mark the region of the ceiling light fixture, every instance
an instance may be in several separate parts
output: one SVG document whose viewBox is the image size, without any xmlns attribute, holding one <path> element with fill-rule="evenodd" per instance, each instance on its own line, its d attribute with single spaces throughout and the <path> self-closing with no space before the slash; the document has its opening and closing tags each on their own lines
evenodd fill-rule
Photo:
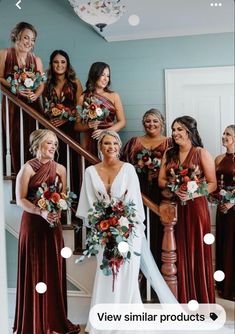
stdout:
<svg viewBox="0 0 235 334">
<path fill-rule="evenodd" d="M 76 13 L 82 20 L 91 25 L 95 26 L 100 29 L 101 33 L 103 30 L 103 28 L 119 20 L 125 11 L 125 6 L 120 4 L 120 0 L 91 0 L 87 1 L 81 0 L 68 0 Z"/>
</svg>

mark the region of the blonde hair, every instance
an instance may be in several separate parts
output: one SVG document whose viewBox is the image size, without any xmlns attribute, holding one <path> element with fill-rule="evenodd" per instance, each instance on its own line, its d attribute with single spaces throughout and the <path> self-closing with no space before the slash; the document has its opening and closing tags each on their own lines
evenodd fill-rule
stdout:
<svg viewBox="0 0 235 334">
<path fill-rule="evenodd" d="M 58 154 L 58 139 L 54 132 L 50 131 L 52 130 L 43 129 L 39 129 L 34 131 L 30 134 L 29 143 L 30 141 L 30 150 L 29 148 L 30 153 L 34 156 L 36 156 L 38 151 L 41 149 L 41 145 L 50 135 L 54 137 L 56 141 L 57 145 L 56 153 L 57 152 Z"/>
<path fill-rule="evenodd" d="M 35 34 L 35 40 L 37 36 L 37 32 L 34 26 L 26 22 L 19 22 L 11 31 L 11 41 L 14 43 L 19 39 L 22 32 L 26 29 L 32 30 L 31 31 Z"/>
<path fill-rule="evenodd" d="M 122 142 L 119 135 L 118 134 L 118 133 L 112 130 L 103 130 L 98 140 L 98 145 L 97 143 L 98 149 L 98 157 L 102 160 L 103 157 L 101 152 L 101 148 L 102 142 L 105 136 L 109 135 L 110 136 L 114 137 L 117 141 L 119 145 L 120 150 L 122 146 Z"/>
<path fill-rule="evenodd" d="M 143 114 L 142 124 L 145 125 L 146 118 L 150 115 L 151 115 L 155 116 L 158 120 L 161 126 L 161 131 L 164 132 L 165 130 L 165 120 L 162 114 L 158 109 L 152 108 L 150 110 L 146 111 L 144 115 Z"/>
</svg>

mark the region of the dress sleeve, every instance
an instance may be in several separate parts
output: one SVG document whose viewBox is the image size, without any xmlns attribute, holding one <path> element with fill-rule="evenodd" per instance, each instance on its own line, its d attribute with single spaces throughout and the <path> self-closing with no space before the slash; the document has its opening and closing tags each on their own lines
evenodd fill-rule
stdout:
<svg viewBox="0 0 235 334">
<path fill-rule="evenodd" d="M 132 200 L 135 204 L 136 208 L 138 221 L 141 225 L 141 228 L 144 232 L 145 227 L 143 223 L 145 219 L 145 215 L 143 203 L 141 193 L 140 187 L 139 180 L 134 167 L 130 164 L 128 164 L 128 190 L 126 199 L 128 200 Z"/>
<path fill-rule="evenodd" d="M 88 222 L 88 218 L 87 220 L 88 215 L 88 211 L 93 205 L 96 199 L 96 195 L 95 194 L 91 176 L 91 167 L 88 167 L 85 172 L 84 178 L 83 180 L 79 198 L 77 210 L 76 215 L 78 217 L 85 220 L 85 223 L 87 226 Z"/>
</svg>

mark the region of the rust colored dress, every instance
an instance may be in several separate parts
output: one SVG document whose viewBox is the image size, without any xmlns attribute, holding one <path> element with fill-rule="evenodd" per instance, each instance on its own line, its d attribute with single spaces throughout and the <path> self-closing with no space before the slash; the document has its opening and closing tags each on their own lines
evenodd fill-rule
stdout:
<svg viewBox="0 0 235 334">
<path fill-rule="evenodd" d="M 61 226 L 50 228 L 48 223 L 40 216 L 23 211 L 19 237 L 18 256 L 18 266 L 17 285 L 16 308 L 14 325 L 13 330 L 13 334 L 75 334 L 79 333 L 80 329 L 79 325 L 73 325 L 67 318 L 66 278 L 66 268 L 65 259 L 61 257 L 60 252 L 64 245 Z M 43 165 L 38 159 L 28 161 L 36 174 L 30 179 L 29 186 L 28 197 L 32 198 L 35 194 L 39 186 L 45 181 L 49 186 L 55 183 L 56 171 L 56 164 L 53 160 Z M 43 295 L 36 292 L 35 287 L 38 282 L 44 282 L 47 286 L 47 290 Z"/>
<path fill-rule="evenodd" d="M 116 116 L 116 109 L 113 103 L 106 97 L 100 95 L 96 93 L 88 94 L 86 93 L 84 98 L 84 102 L 86 101 L 86 97 L 94 96 L 96 98 L 102 102 L 103 107 L 109 110 L 109 113 L 107 117 L 101 121 L 98 127 L 98 129 L 106 129 L 112 126 L 114 123 Z M 86 132 L 83 133 L 83 138 L 85 145 L 86 149 L 91 153 L 96 156 L 98 156 L 97 141 L 91 137 L 92 135 L 93 130 L 91 129 Z"/>
<path fill-rule="evenodd" d="M 45 98 L 51 103 L 58 104 L 62 104 L 67 107 L 72 111 L 76 108 L 76 84 L 72 84 L 71 82 L 66 82 L 64 85 L 60 96 L 58 96 L 54 88 L 50 89 L 50 87 L 46 84 L 43 95 L 44 105 L 45 108 Z M 78 155 L 74 150 L 70 149 L 70 164 L 71 186 L 71 190 L 77 193 L 80 188 L 81 184 L 81 175 L 78 173 L 81 168 L 79 165 L 79 159 Z M 74 129 L 74 121 L 65 120 L 67 121 L 63 125 L 59 126 L 59 129 L 69 136 L 74 139 L 74 141 L 79 143 L 79 135 Z M 59 157 L 58 162 L 64 166 L 68 169 L 67 162 L 67 145 L 63 141 L 59 139 Z M 52 117 L 51 113 L 49 110 L 45 115 L 46 118 L 51 119 L 56 119 L 56 117 Z"/>
<path fill-rule="evenodd" d="M 216 282 L 219 293 L 223 298 L 231 300 L 235 300 L 235 208 L 234 206 L 225 214 L 221 212 L 217 208 L 216 225 L 216 270 L 222 270 L 225 274 L 225 279 L 221 282 Z M 217 167 L 216 174 L 219 185 L 219 182 L 223 173 L 224 189 L 229 186 L 235 187 L 235 158 L 233 153 L 229 154 L 227 152 L 225 156 L 222 160 Z"/>
<path fill-rule="evenodd" d="M 148 196 L 151 200 L 157 204 L 160 204 L 161 198 L 161 190 L 158 186 L 158 178 L 159 168 L 155 171 L 150 180 L 148 173 L 141 172 L 140 174 L 138 171 L 138 160 L 137 155 L 146 149 L 142 144 L 139 137 L 133 137 L 127 142 L 122 151 L 121 155 L 121 159 L 132 164 L 136 168 L 138 177 L 140 182 L 141 191 Z M 150 237 L 150 242 L 151 250 L 160 270 L 162 264 L 161 259 L 161 250 L 163 234 L 163 227 L 160 221 L 159 216 L 151 212 Z M 165 140 L 153 149 L 147 151 L 151 151 L 151 156 L 161 160 L 165 151 L 171 146 L 171 138 L 166 138 Z"/>
<path fill-rule="evenodd" d="M 12 165 L 12 173 L 17 174 L 21 166 L 20 165 L 20 108 L 16 105 L 9 99 L 9 115 L 10 137 L 10 145 Z M 34 119 L 29 116 L 25 111 L 23 114 L 24 140 L 24 161 L 28 161 L 31 157 L 29 151 L 29 137 L 30 133 L 36 129 L 36 123 Z M 16 56 L 15 48 L 9 48 L 7 51 L 7 55 L 5 63 L 4 78 L 6 79 L 15 72 L 14 67 L 16 65 L 19 67 Z M 3 151 L 4 171 L 5 169 L 6 142 L 5 140 L 6 128 L 6 101 L 5 96 L 3 96 L 2 107 L 3 131 Z M 37 70 L 36 57 L 33 53 L 28 53 L 26 60 L 26 71 L 33 65 L 36 73 Z M 28 105 L 41 113 L 42 109 L 39 99 L 34 102 Z M 24 97 L 19 97 L 26 103 L 28 103 Z"/>
<path fill-rule="evenodd" d="M 177 208 L 178 214 L 177 223 L 175 227 L 175 233 L 177 253 L 177 262 L 178 294 L 178 299 L 180 303 L 187 303 L 192 299 L 196 300 L 200 303 L 215 303 L 215 292 L 213 274 L 212 261 L 211 246 L 204 243 L 203 238 L 205 234 L 210 233 L 210 219 L 207 200 L 205 196 L 198 197 L 193 200 L 188 200 L 186 205 L 181 205 L 177 195 L 178 202 Z M 192 147 L 182 165 L 185 168 L 189 168 L 198 165 L 202 171 L 200 147 Z M 172 168 L 179 167 L 173 162 L 169 162 L 166 167 L 167 175 L 169 175 L 169 169 Z M 200 179 L 204 178 L 203 172 L 201 172 Z"/>
</svg>

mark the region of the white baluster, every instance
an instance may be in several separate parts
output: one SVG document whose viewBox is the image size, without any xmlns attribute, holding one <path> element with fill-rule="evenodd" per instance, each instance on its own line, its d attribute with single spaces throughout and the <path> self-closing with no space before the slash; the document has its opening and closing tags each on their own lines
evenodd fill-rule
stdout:
<svg viewBox="0 0 235 334">
<path fill-rule="evenodd" d="M 87 232 L 84 222 L 83 221 L 82 232 L 82 249 L 85 249 L 86 248 L 85 241 L 86 243 Z M 80 156 L 81 158 L 81 166 L 82 180 L 84 179 L 85 171 L 85 160 L 84 156 Z"/>
<path fill-rule="evenodd" d="M 21 107 L 20 109 L 20 161 L 21 167 L 24 163 L 24 133 L 23 116 L 23 111 Z"/>
<path fill-rule="evenodd" d="M 36 130 L 40 129 L 39 128 L 39 123 L 37 119 L 36 121 Z"/>
<path fill-rule="evenodd" d="M 6 175 L 9 176 L 11 175 L 11 158 L 10 141 L 10 135 L 9 118 L 9 101 L 7 95 L 6 97 Z"/>
<path fill-rule="evenodd" d="M 1 333 L 9 333 L 8 322 L 8 310 L 7 287 L 7 276 L 6 253 L 5 230 L 5 223 L 4 206 L 4 202 L 2 199 L 0 202 L 0 255 L 1 253 L 0 260 L 0 265 L 1 271 L 0 278 L 1 284 L 0 284 L 1 306 L 0 319 L 1 329 Z M 3 180 L 1 176 L 0 178 L 0 198 L 3 199 L 4 197 L 3 184 Z M 0 175 L 2 175 L 3 171 L 2 170 L 2 161 L 0 161 Z M 2 156 L 2 149 L 0 144 L 0 156 Z"/>
<path fill-rule="evenodd" d="M 70 170 L 70 149 L 68 144 L 66 145 L 67 149 L 67 186 L 69 189 L 70 191 L 71 187 L 71 178 L 70 173 L 71 175 Z M 71 211 L 69 210 L 67 210 L 67 224 L 70 225 L 71 225 L 72 220 L 71 217 Z"/>
<path fill-rule="evenodd" d="M 150 247 L 150 210 L 147 206 L 146 208 L 146 225 L 147 235 L 147 239 L 149 247 Z M 147 295 L 147 301 L 151 301 L 151 286 L 148 280 L 147 281 L 146 291 Z"/>
</svg>

